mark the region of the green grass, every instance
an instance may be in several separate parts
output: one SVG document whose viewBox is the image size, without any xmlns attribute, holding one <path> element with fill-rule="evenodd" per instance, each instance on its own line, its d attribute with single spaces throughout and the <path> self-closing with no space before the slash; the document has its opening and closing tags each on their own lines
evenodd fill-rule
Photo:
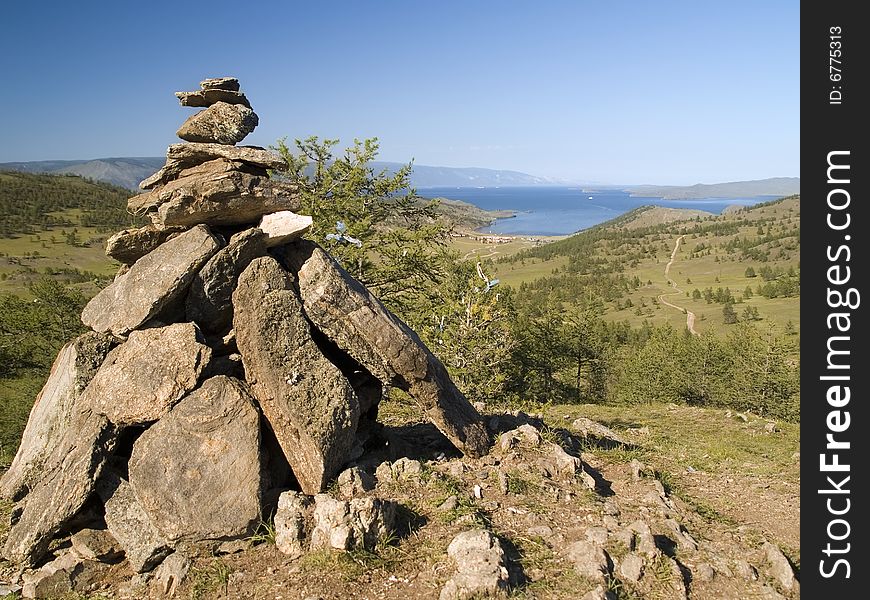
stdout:
<svg viewBox="0 0 870 600">
<path fill-rule="evenodd" d="M 220 560 L 215 560 L 208 566 L 204 568 L 192 568 L 190 575 L 191 584 L 190 593 L 191 600 L 203 600 L 214 597 L 218 593 L 222 591 L 224 595 L 226 595 L 232 568 Z"/>
<path fill-rule="evenodd" d="M 656 404 L 624 406 L 583 404 L 585 405 L 553 405 L 544 413 L 548 420 L 563 422 L 566 414 L 573 418 L 584 416 L 602 423 L 632 440 L 638 440 L 639 448 L 593 449 L 595 453 L 619 462 L 637 458 L 642 461 L 673 456 L 673 465 L 664 464 L 655 468 L 668 484 L 674 487 L 673 474 L 690 466 L 695 469 L 715 473 L 749 473 L 797 482 L 799 478 L 799 469 L 791 455 L 800 450 L 800 424 L 777 421 L 780 432 L 773 434 L 764 433 L 764 426 L 768 420 L 754 418 L 748 423 L 733 417 L 726 417 L 726 410 Z M 648 427 L 650 434 L 641 438 L 629 436 L 625 429 Z"/>
</svg>

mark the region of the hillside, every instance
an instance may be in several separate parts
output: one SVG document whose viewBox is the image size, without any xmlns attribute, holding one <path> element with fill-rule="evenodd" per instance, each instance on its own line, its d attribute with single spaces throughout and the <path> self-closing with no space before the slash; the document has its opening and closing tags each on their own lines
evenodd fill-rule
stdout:
<svg viewBox="0 0 870 600">
<path fill-rule="evenodd" d="M 734 198 L 741 198 L 763 196 L 776 196 L 780 197 L 800 193 L 800 179 L 796 177 L 780 177 L 757 180 L 709 184 L 697 184 L 690 186 L 667 186 L 643 185 L 626 188 L 633 196 L 660 197 L 666 199 Z"/>
<path fill-rule="evenodd" d="M 663 272 L 680 237 L 681 241 L 669 274 L 680 289 L 680 294 L 668 297 L 675 303 L 697 314 L 696 328 L 700 331 L 726 331 L 723 314 L 724 304 L 730 303 L 750 320 L 771 324 L 778 333 L 794 333 L 799 329 L 800 233 L 800 197 L 791 197 L 714 216 L 695 215 L 692 219 L 672 222 L 655 222 L 667 215 L 659 209 L 642 208 L 565 239 L 499 259 L 496 265 L 498 275 L 504 283 L 517 287 L 524 293 L 540 293 L 572 303 L 592 289 L 603 301 L 603 318 L 638 326 L 644 323 L 670 323 L 676 327 L 685 327 L 685 313 L 661 305 L 659 297 L 675 291 Z"/>
<path fill-rule="evenodd" d="M 631 371 L 628 361 L 611 363 L 614 377 L 626 372 L 629 385 L 618 381 L 609 405 L 580 383 L 581 375 L 595 383 L 599 363 L 617 354 L 645 354 L 660 341 L 673 342 L 645 324 L 631 332 L 614 329 L 603 337 L 595 319 L 574 321 L 553 304 L 603 303 L 605 318 L 624 322 L 625 302 L 637 297 L 642 321 L 656 321 L 669 310 L 649 296 L 655 290 L 670 293 L 665 264 L 670 260 L 672 278 L 692 267 L 692 281 L 721 276 L 723 282 L 751 261 L 758 269 L 759 286 L 794 293 L 794 275 L 782 270 L 797 260 L 799 237 L 799 197 L 721 216 L 642 208 L 570 238 L 525 250 L 494 265 L 505 280 L 525 274 L 513 297 L 523 312 L 508 313 L 507 326 L 518 326 L 518 338 L 486 338 L 507 306 L 499 304 L 500 292 L 482 291 L 478 275 L 445 282 L 438 291 L 457 291 L 458 303 L 437 305 L 440 321 L 426 320 L 419 330 L 481 412 L 495 444 L 481 457 L 462 456 L 418 406 L 396 390 L 381 401 L 372 433 L 346 472 L 327 487 L 329 501 L 353 497 L 351 508 L 380 497 L 395 503 L 395 527 L 346 552 L 318 546 L 303 514 L 297 541 L 301 550 L 288 549 L 288 517 L 268 508 L 244 538 L 227 543 L 186 544 L 153 577 L 134 574 L 130 557 L 80 562 L 59 580 L 85 598 L 140 598 L 173 590 L 181 598 L 274 598 L 294 589 L 301 598 L 427 600 L 463 578 L 450 547 L 464 531 L 482 532 L 498 551 L 498 585 L 516 598 L 555 600 L 602 597 L 607 589 L 619 599 L 798 598 L 799 588 L 792 569 L 800 569 L 799 428 L 791 414 L 751 400 L 771 383 L 790 400 L 792 382 L 781 376 L 779 356 L 770 354 L 771 369 L 759 373 L 755 337 L 738 335 L 737 346 L 705 346 L 724 386 L 706 371 L 678 372 L 675 387 L 664 369 Z M 99 254 L 105 227 L 83 227 L 84 212 L 63 190 L 95 185 L 73 177 L 14 175 L 4 180 L 28 191 L 8 196 L 40 199 L 32 215 L 11 202 L 29 231 L 1 240 L 18 254 L 6 256 L 4 284 L 13 287 L 45 271 L 50 260 L 76 265 L 87 253 Z M 44 360 L 41 370 L 1 381 L 0 400 L 7 408 L 0 423 L 0 469 L 9 466 L 28 408 L 47 371 Z M 507 350 L 519 352 L 518 376 L 539 370 L 522 393 L 483 398 L 464 386 L 488 373 L 478 367 Z M 1 294 L 0 332 L 6 332 L 7 314 L 28 314 L 62 295 L 59 288 L 29 289 L 37 302 Z M 447 202 L 441 208 L 448 218 L 467 224 L 493 216 L 464 204 Z M 13 504 L 0 501 L 0 544 L 9 533 Z M 0 560 L 0 583 L 25 583 L 12 563 Z M 80 296 L 66 301 L 67 327 L 79 327 Z M 106 193 L 100 205 L 110 216 L 124 203 L 126 195 Z M 51 548 L 61 555 L 74 543 L 64 529 Z M 99 510 L 88 525 L 104 532 L 108 521 Z M 456 360 L 453 334 L 461 337 L 460 358 L 480 359 L 470 365 Z M 671 344 L 653 358 L 673 359 L 680 347 Z M 701 375 L 713 382 L 708 390 L 694 388 Z M 118 458 L 138 442 L 124 438 Z M 758 405 L 764 416 L 741 411 Z M 84 188 L 97 196 L 109 187 Z M 465 328 L 453 330 L 456 312 Z M 674 337 L 694 352 L 683 334 Z M 645 393 L 654 383 L 659 398 Z M 28 323 L 32 331 L 48 319 Z M 115 266 L 103 256 L 106 273 Z M 50 239 L 63 231 L 64 242 Z"/>
<path fill-rule="evenodd" d="M 137 190 L 139 182 L 151 175 L 164 165 L 164 157 L 125 157 L 123 158 L 106 158 L 87 160 L 43 161 L 0 163 L 0 171 L 6 170 L 33 173 L 62 174 L 77 175 L 85 178 L 103 182 L 131 190 Z"/>
</svg>

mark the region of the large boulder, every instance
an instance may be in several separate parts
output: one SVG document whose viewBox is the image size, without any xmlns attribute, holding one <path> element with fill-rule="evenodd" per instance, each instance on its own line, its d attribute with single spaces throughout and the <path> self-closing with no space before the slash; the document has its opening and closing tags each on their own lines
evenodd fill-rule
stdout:
<svg viewBox="0 0 870 600">
<path fill-rule="evenodd" d="M 134 331 L 125 343 L 112 350 L 82 395 L 79 403 L 102 415 L 115 425 L 123 426 L 147 424 L 159 419 L 189 391 L 193 389 L 211 356 L 211 349 L 200 342 L 200 335 L 194 323 L 179 323 L 163 327 Z"/>
<path fill-rule="evenodd" d="M 175 303 L 181 301 L 195 274 L 220 247 L 220 243 L 206 226 L 197 226 L 166 242 L 139 260 L 124 274 L 116 278 L 114 282 L 102 290 L 85 306 L 81 317 L 83 323 L 98 332 L 110 332 L 116 335 L 125 335 Z"/>
<path fill-rule="evenodd" d="M 215 143 L 233 145 L 243 140 L 258 124 L 258 118 L 255 112 L 243 104 L 232 104 L 219 101 L 204 110 L 197 113 L 188 118 L 176 132 L 177 136 L 183 140 L 190 142 Z"/>
<path fill-rule="evenodd" d="M 260 458 L 259 415 L 245 385 L 232 377 L 218 376 L 208 380 L 178 403 L 167 415 L 143 433 L 135 443 L 129 463 L 129 481 L 139 502 L 159 531 L 171 542 L 231 539 L 249 535 L 261 516 L 260 493 Z"/>
<path fill-rule="evenodd" d="M 161 227 L 154 225 L 150 225 L 137 229 L 125 229 L 113 235 L 107 240 L 106 249 L 106 255 L 124 264 L 131 265 L 139 259 L 149 253 L 168 240 L 184 231 L 185 227 Z"/>
<path fill-rule="evenodd" d="M 10 500 L 17 500 L 44 475 L 43 469 L 50 457 L 59 451 L 59 445 L 69 442 L 72 433 L 68 431 L 76 412 L 79 397 L 116 342 L 109 336 L 89 332 L 66 344 L 59 352 L 52 366 L 48 379 L 36 398 L 23 434 L 22 440 L 12 464 L 0 480 L 0 497 Z"/>
<path fill-rule="evenodd" d="M 360 408 L 354 391 L 339 369 L 324 356 L 313 339 L 290 275 L 270 256 L 253 260 L 239 278 L 233 297 L 234 313 L 233 323 L 247 378 L 254 394 L 304 492 L 308 494 L 315 494 L 321 491 L 329 480 L 340 471 L 354 443 Z"/>
<path fill-rule="evenodd" d="M 78 512 L 92 492 L 96 481 L 103 469 L 117 441 L 117 430 L 104 417 L 84 408 L 76 407 L 70 416 L 67 424 L 54 437 L 50 454 L 45 456 L 38 472 L 29 478 L 28 484 L 30 491 L 13 510 L 13 523 L 8 534 L 3 553 L 7 559 L 25 566 L 32 566 L 47 553 L 52 538 L 62 525 Z"/>
<path fill-rule="evenodd" d="M 254 228 L 239 233 L 232 237 L 228 245 L 216 253 L 194 277 L 186 301 L 186 318 L 196 322 L 206 333 L 223 333 L 231 327 L 233 314 L 232 298 L 239 276 L 253 259 L 266 254 L 266 235 L 260 229 Z"/>
<path fill-rule="evenodd" d="M 241 163 L 220 158 L 180 171 L 178 178 L 161 187 L 128 199 L 128 210 L 138 214 L 146 214 L 161 225 L 191 225 L 201 223 L 212 225 L 236 225 L 257 222 L 262 215 L 285 210 L 295 211 L 302 208 L 297 186 L 284 182 L 270 180 L 267 175 Z"/>
<path fill-rule="evenodd" d="M 137 498 L 130 483 L 113 471 L 107 470 L 95 487 L 105 507 L 105 519 L 108 531 L 121 547 L 130 566 L 137 574 L 152 570 L 172 550 L 170 543 L 158 529 Z"/>
<path fill-rule="evenodd" d="M 176 179 L 182 171 L 219 158 L 248 164 L 267 169 L 286 169 L 286 162 L 279 154 L 256 146 L 228 146 L 220 144 L 206 143 L 177 143 L 169 146 L 167 150 L 167 159 L 165 164 L 158 172 L 141 182 L 139 187 L 144 190 L 148 190 Z"/>
<path fill-rule="evenodd" d="M 474 457 L 485 455 L 490 445 L 489 434 L 479 414 L 454 384 L 442 363 L 431 352 L 413 330 L 391 312 L 360 283 L 351 276 L 320 247 L 306 240 L 300 240 L 285 246 L 282 256 L 289 269 L 296 274 L 304 311 L 309 320 L 332 341 L 383 382 L 404 389 L 417 401 L 428 417 L 460 450 Z"/>
</svg>

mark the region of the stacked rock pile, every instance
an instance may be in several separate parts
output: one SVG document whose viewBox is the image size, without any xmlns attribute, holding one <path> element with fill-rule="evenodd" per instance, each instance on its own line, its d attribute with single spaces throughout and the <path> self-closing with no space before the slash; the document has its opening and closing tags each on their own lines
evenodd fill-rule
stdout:
<svg viewBox="0 0 870 600">
<path fill-rule="evenodd" d="M 92 330 L 62 347 L 32 410 L 19 451 L 0 483 L 0 495 L 17 503 L 3 554 L 25 568 L 41 563 L 57 535 L 102 536 L 121 549 L 135 572 L 150 571 L 175 549 L 187 544 L 220 543 L 243 538 L 273 509 L 281 492 L 296 490 L 292 502 L 313 507 L 314 525 L 299 526 L 299 544 L 312 529 L 315 543 L 342 538 L 342 546 L 367 540 L 388 526 L 394 505 L 370 499 L 353 505 L 321 493 L 337 475 L 360 459 L 375 421 L 384 385 L 402 388 L 456 448 L 475 457 L 486 453 L 491 441 L 478 413 L 454 385 L 441 362 L 429 351 L 416 334 L 317 245 L 299 238 L 312 219 L 292 212 L 301 209 L 295 186 L 269 177 L 269 170 L 283 167 L 281 158 L 262 148 L 236 146 L 259 121 L 235 78 L 203 80 L 200 91 L 176 93 L 183 106 L 206 107 L 183 123 L 177 134 L 186 142 L 169 146 L 165 167 L 141 183 L 144 193 L 129 199 L 128 209 L 151 218 L 149 226 L 120 232 L 109 239 L 106 252 L 124 265 L 115 280 L 86 305 L 81 320 Z"/>
</svg>

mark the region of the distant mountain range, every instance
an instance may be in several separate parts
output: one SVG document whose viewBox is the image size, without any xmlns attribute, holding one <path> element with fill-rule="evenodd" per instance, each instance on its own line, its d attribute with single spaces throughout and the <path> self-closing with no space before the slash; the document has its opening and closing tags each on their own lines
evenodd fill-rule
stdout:
<svg viewBox="0 0 870 600">
<path fill-rule="evenodd" d="M 758 180 L 731 182 L 715 184 L 697 184 L 690 186 L 665 186 L 645 185 L 635 186 L 624 188 L 634 196 L 659 197 L 672 200 L 687 199 L 716 198 L 741 198 L 768 195 L 781 197 L 800 193 L 800 177 L 779 177 Z"/>
<path fill-rule="evenodd" d="M 138 183 L 162 167 L 165 161 L 164 157 L 122 157 L 81 160 L 14 162 L 0 163 L 0 170 L 5 170 L 35 173 L 72 174 L 91 179 L 110 183 L 133 190 L 138 190 Z M 513 171 L 478 168 L 461 168 L 414 165 L 411 181 L 412 186 L 420 188 L 445 186 L 470 187 L 557 185 L 564 182 Z M 371 164 L 376 171 L 386 168 L 388 172 L 394 172 L 405 165 L 399 163 L 378 161 Z"/>
<path fill-rule="evenodd" d="M 109 183 L 136 191 L 140 182 L 161 168 L 166 160 L 162 157 L 120 157 L 88 160 L 14 162 L 0 163 L 0 170 L 40 173 L 71 174 Z M 523 172 L 480 168 L 462 168 L 419 165 L 414 164 L 410 183 L 416 188 L 439 187 L 494 187 L 556 185 L 576 185 L 576 183 L 531 175 Z M 800 179 L 796 177 L 779 177 L 759 180 L 685 186 L 668 186 L 640 185 L 621 188 L 636 196 L 661 197 L 667 199 L 723 198 L 751 197 L 764 195 L 783 196 L 800 193 Z M 384 169 L 393 173 L 404 165 L 396 162 L 376 161 L 371 164 L 376 171 Z"/>
<path fill-rule="evenodd" d="M 138 190 L 138 183 L 161 168 L 166 160 L 162 157 L 124 157 L 122 158 L 105 158 L 90 160 L 69 160 L 47 161 L 17 162 L 0 163 L 0 170 L 18 171 L 32 173 L 73 174 L 86 178 L 109 183 L 132 190 Z"/>
</svg>

